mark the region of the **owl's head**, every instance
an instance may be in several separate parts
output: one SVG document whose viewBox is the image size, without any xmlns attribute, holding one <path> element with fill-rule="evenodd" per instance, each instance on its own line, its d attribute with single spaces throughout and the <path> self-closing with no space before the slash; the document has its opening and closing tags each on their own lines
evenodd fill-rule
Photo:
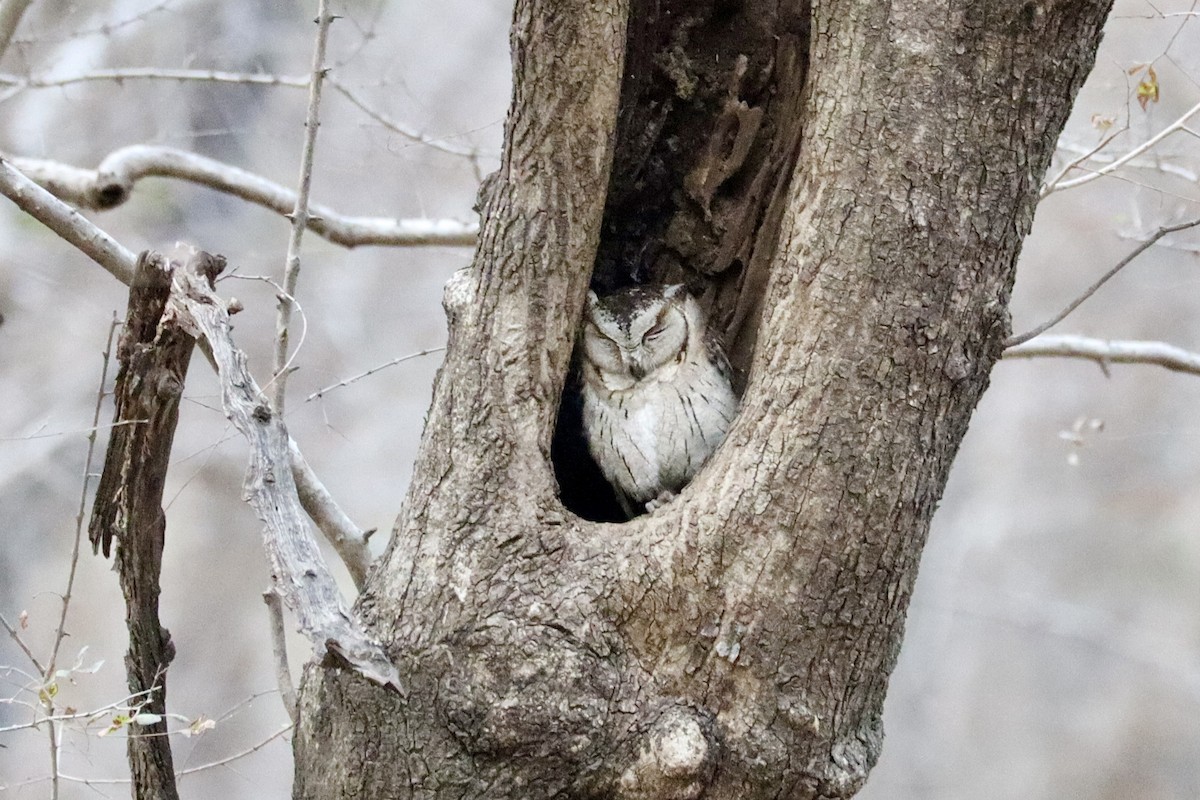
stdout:
<svg viewBox="0 0 1200 800">
<path fill-rule="evenodd" d="M 686 355 L 689 344 L 702 334 L 702 316 L 698 305 L 682 285 L 664 286 L 635 286 L 601 298 L 589 291 L 582 334 L 584 355 L 588 365 L 597 370 L 612 390 L 628 388 L 642 380 L 663 377 L 662 373 L 679 364 Z"/>
</svg>

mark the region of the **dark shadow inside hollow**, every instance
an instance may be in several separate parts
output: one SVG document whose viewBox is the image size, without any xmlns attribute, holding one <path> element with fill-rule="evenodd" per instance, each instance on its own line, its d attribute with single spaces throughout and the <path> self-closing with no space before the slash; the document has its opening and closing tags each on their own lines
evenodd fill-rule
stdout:
<svg viewBox="0 0 1200 800">
<path fill-rule="evenodd" d="M 562 396 L 551 449 L 551 459 L 560 490 L 561 501 L 568 510 L 589 521 L 602 522 L 619 522 L 627 520 L 613 489 L 604 476 L 588 448 L 583 429 L 582 402 L 579 386 L 578 370 L 573 367 Z"/>
<path fill-rule="evenodd" d="M 774 259 L 790 174 L 799 151 L 810 17 L 808 0 L 632 0 L 612 165 L 591 288 L 602 297 L 633 285 L 684 284 L 703 309 L 710 329 L 718 333 L 733 370 L 734 391 L 739 395 L 745 386 L 771 263 Z M 562 395 L 551 456 L 565 507 L 594 522 L 626 519 L 614 492 L 588 450 L 582 424 L 577 358 Z"/>
</svg>

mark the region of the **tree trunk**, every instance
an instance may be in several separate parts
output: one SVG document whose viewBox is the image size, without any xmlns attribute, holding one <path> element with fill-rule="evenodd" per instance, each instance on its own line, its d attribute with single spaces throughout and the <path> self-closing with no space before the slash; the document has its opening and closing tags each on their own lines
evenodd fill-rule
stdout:
<svg viewBox="0 0 1200 800">
<path fill-rule="evenodd" d="M 481 193 L 483 229 L 473 266 L 446 286 L 451 333 L 412 483 L 391 544 L 361 598 L 358 609 L 398 663 L 407 696 L 379 688 L 333 661 L 309 667 L 302 689 L 294 790 L 297 798 L 848 798 L 857 792 L 880 753 L 881 709 L 925 535 L 955 453 L 1007 333 L 1009 287 L 1053 145 L 1094 56 L 1110 0 L 1042 2 L 816 0 L 809 13 L 788 2 L 650 3 L 518 0 L 513 30 L 514 92 L 501 168 Z M 587 522 L 562 506 L 550 461 L 550 439 L 586 289 L 592 277 L 601 288 L 635 280 L 685 278 L 723 323 L 746 374 L 742 408 L 725 444 L 680 497 L 655 513 L 620 525 Z"/>
</svg>

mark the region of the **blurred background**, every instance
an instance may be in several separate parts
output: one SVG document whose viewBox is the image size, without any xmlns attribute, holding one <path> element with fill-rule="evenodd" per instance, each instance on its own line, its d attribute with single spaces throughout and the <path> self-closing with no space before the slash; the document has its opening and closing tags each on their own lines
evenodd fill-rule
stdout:
<svg viewBox="0 0 1200 800">
<path fill-rule="evenodd" d="M 1200 379 L 1156 368 L 1048 360 L 1001 362 L 963 445 L 929 540 L 885 714 L 886 747 L 862 797 L 877 800 L 1197 798 L 1200 783 Z M 58 80 L 124 67 L 215 69 L 305 77 L 310 65 L 316 2 L 221 3 L 204 0 L 39 1 L 32 5 L 0 65 L 0 151 L 92 168 L 113 149 L 136 143 L 165 144 L 214 157 L 290 186 L 296 183 L 307 93 L 297 88 L 156 80 Z M 335 76 L 379 112 L 374 118 L 329 89 L 325 91 L 312 197 L 346 214 L 468 220 L 479 177 L 496 167 L 509 91 L 508 2 L 362 0 L 338 3 L 328 50 Z M 246 447 L 221 414 L 213 377 L 200 363 L 190 373 L 167 493 L 168 525 L 161 614 L 178 648 L 167 691 L 173 713 L 217 721 L 213 730 L 175 742 L 176 767 L 191 772 L 180 781 L 183 797 L 287 798 L 291 759 L 285 714 L 277 694 L 261 595 L 270 580 L 256 519 L 240 499 Z M 125 287 L 3 200 L 0 223 L 0 610 L 38 655 L 52 642 L 68 571 L 105 340 L 126 299 Z M 307 323 L 291 380 L 288 425 L 320 477 L 381 551 L 404 494 L 440 354 L 417 358 L 305 403 L 308 394 L 394 358 L 444 344 L 441 286 L 471 255 L 466 248 L 339 248 L 309 233 L 305 238 L 299 296 Z M 1043 202 L 1023 254 L 1013 305 L 1014 329 L 1021 332 L 1049 317 L 1158 227 L 1200 215 L 1200 114 L 1191 132 L 1176 134 L 1110 177 L 1052 194 Z M 1096 168 L 1144 142 L 1200 103 L 1200 26 L 1193 1 L 1120 0 L 1051 174 L 1113 133 L 1127 128 L 1091 164 Z M 147 179 L 124 207 L 91 217 L 133 251 L 183 241 L 226 254 L 241 277 L 282 274 L 288 221 L 243 201 L 177 181 Z M 1200 232 L 1170 236 L 1137 260 L 1056 330 L 1099 337 L 1156 340 L 1200 351 Z M 84 712 L 125 697 L 123 602 L 109 563 L 92 555 L 84 542 L 61 661 L 100 668 L 63 681 L 57 704 Z M 106 722 L 64 728 L 61 797 L 128 796 L 122 734 L 100 737 Z M 48 795 L 49 749 L 45 729 L 0 732 L 0 798 Z M 270 373 L 274 291 L 261 281 L 226 278 L 218 290 L 244 301 L 234 333 L 261 382 Z M 29 663 L 7 636 L 0 636 L 0 729 L 30 721 Z M 391 119 L 474 157 L 415 143 L 385 123 Z M 1152 64 L 1160 98 L 1142 108 L 1134 97 Z M 37 89 L 14 82 L 33 77 L 58 84 Z M 308 649 L 295 639 L 294 672 Z"/>
</svg>

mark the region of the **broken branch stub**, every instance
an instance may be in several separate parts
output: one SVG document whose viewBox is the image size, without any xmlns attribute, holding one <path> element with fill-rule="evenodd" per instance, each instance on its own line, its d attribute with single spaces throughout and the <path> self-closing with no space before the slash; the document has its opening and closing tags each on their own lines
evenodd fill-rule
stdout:
<svg viewBox="0 0 1200 800">
<path fill-rule="evenodd" d="M 125 662 L 130 696 L 145 698 L 140 710 L 155 721 L 133 723 L 127 744 L 134 798 L 178 799 L 171 748 L 166 725 L 166 671 L 174 655 L 174 646 L 159 617 L 160 578 L 165 535 L 165 518 L 162 499 L 184 383 L 195 341 L 176 326 L 160 324 L 171 290 L 171 264 L 158 254 L 143 253 L 137 260 L 130 289 L 126 319 L 118 345 L 119 370 L 114 389 L 115 419 L 89 525 L 89 538 L 94 548 L 109 556 L 113 540 L 117 539 L 116 567 L 125 601 L 129 643 Z"/>
</svg>

